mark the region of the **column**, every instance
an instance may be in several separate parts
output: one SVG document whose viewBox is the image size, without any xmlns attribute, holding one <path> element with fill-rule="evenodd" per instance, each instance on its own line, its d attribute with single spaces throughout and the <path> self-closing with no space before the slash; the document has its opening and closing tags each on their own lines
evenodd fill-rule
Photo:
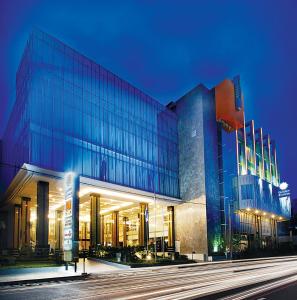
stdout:
<svg viewBox="0 0 297 300">
<path fill-rule="evenodd" d="M 278 248 L 279 243 L 278 240 L 278 235 L 277 224 L 278 224 L 277 220 L 274 220 L 275 235 L 275 243 Z"/>
<path fill-rule="evenodd" d="M 275 221 L 272 217 L 272 219 L 270 219 L 271 230 L 272 246 L 273 247 L 275 247 L 276 243 L 276 238 L 275 225 Z"/>
<path fill-rule="evenodd" d="M 256 244 L 257 248 L 259 248 L 261 244 L 260 239 L 261 239 L 260 232 L 260 217 L 257 215 L 255 215 L 256 221 Z"/>
<path fill-rule="evenodd" d="M 260 244 L 260 248 L 264 247 L 263 246 L 263 237 L 262 222 L 262 218 L 260 215 L 258 218 L 259 226 L 259 230 Z"/>
<path fill-rule="evenodd" d="M 104 245 L 104 215 L 101 215 L 100 218 L 101 227 L 100 228 L 100 244 L 103 245 Z"/>
<path fill-rule="evenodd" d="M 113 213 L 112 211 L 112 246 L 114 247 L 118 247 L 119 245 L 119 213 L 118 211 L 114 211 Z"/>
<path fill-rule="evenodd" d="M 146 203 L 140 203 L 139 225 L 139 246 L 147 246 L 149 232 L 148 227 L 148 204 Z"/>
<path fill-rule="evenodd" d="M 62 243 L 63 231 L 62 233 L 63 212 L 62 210 L 56 210 L 55 213 L 55 241 L 56 241 L 55 245 L 55 249 L 58 250 L 62 250 Z"/>
<path fill-rule="evenodd" d="M 123 246 L 126 247 L 127 245 L 127 223 L 128 219 L 127 217 L 123 217 Z"/>
<path fill-rule="evenodd" d="M 36 234 L 36 249 L 38 254 L 41 255 L 48 255 L 49 246 L 48 244 L 49 222 L 48 216 L 49 212 L 49 182 L 39 181 L 37 183 L 37 211 Z"/>
<path fill-rule="evenodd" d="M 15 249 L 19 249 L 20 247 L 20 241 L 21 223 L 21 207 L 19 204 L 15 204 L 14 206 L 13 215 L 13 248 Z"/>
<path fill-rule="evenodd" d="M 9 232 L 8 225 L 9 227 L 8 218 L 8 212 L 6 211 L 0 211 L 0 232 L 0 249 L 5 249 L 9 248 L 8 243 L 9 236 Z"/>
<path fill-rule="evenodd" d="M 31 199 L 27 197 L 22 197 L 21 200 L 21 243 L 22 247 L 30 246 L 30 207 Z"/>
<path fill-rule="evenodd" d="M 258 232 L 257 219 L 257 215 L 252 215 L 253 225 L 254 240 L 253 241 L 253 248 L 257 248 L 258 246 Z"/>
<path fill-rule="evenodd" d="M 91 238 L 90 244 L 92 248 L 96 248 L 97 244 L 100 244 L 100 226 L 101 228 L 100 219 L 100 196 L 93 193 L 90 197 L 90 208 L 91 206 L 90 215 L 90 240 Z"/>
<path fill-rule="evenodd" d="M 168 217 L 168 248 L 170 248 L 174 250 L 174 239 L 175 241 L 174 234 L 174 206 L 169 206 L 167 207 Z"/>
</svg>

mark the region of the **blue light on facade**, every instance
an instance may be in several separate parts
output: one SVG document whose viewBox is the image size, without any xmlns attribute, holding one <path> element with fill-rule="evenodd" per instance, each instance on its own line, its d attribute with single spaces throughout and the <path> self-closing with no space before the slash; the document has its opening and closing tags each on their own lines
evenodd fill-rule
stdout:
<svg viewBox="0 0 297 300">
<path fill-rule="evenodd" d="M 59 41 L 40 31 L 34 31 L 31 35 L 18 70 L 16 82 L 16 102 L 4 138 L 3 161 L 16 166 L 15 169 L 5 169 L 3 176 L 6 187 L 23 163 L 28 163 L 56 171 L 72 171 L 83 176 L 179 198 L 177 132 L 177 118 L 172 112 L 150 97 L 128 83 Z"/>
</svg>

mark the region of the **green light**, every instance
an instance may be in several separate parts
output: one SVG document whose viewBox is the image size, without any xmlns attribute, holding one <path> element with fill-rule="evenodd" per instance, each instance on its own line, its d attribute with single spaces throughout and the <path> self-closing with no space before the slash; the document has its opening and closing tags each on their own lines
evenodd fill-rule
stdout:
<svg viewBox="0 0 297 300">
<path fill-rule="evenodd" d="M 221 244 L 221 239 L 220 237 L 216 237 L 215 239 L 214 237 L 213 244 L 213 252 L 218 252 Z"/>
</svg>

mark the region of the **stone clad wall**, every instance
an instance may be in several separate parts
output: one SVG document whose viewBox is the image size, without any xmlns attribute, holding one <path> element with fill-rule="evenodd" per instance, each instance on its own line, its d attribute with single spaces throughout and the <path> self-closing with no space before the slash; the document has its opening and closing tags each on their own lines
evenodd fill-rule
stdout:
<svg viewBox="0 0 297 300">
<path fill-rule="evenodd" d="M 179 163 L 180 194 L 182 199 L 188 203 L 177 206 L 175 212 L 176 240 L 180 245 L 180 252 L 184 254 L 190 254 L 193 252 L 208 255 L 207 242 L 206 198 L 205 183 L 204 148 L 203 141 L 204 132 L 203 123 L 203 101 L 202 92 L 206 90 L 203 86 L 199 86 L 193 90 L 178 101 L 176 107 L 176 112 L 178 116 Z"/>
<path fill-rule="evenodd" d="M 220 237 L 220 197 L 218 179 L 218 149 L 217 126 L 215 118 L 215 106 L 213 92 L 209 90 L 202 85 L 199 85 L 179 100 L 177 101 L 175 110 L 178 116 L 179 161 L 179 169 L 180 191 L 181 197 L 186 203 L 177 206 L 175 210 L 176 212 L 175 222 L 176 230 L 176 240 L 179 245 L 181 254 L 191 254 L 193 251 L 199 257 L 204 257 L 213 251 L 214 243 L 215 239 Z"/>
<path fill-rule="evenodd" d="M 218 251 L 221 240 L 221 208 L 220 200 L 219 177 L 219 166 L 218 149 L 219 145 L 218 136 L 218 128 L 216 120 L 215 103 L 215 98 L 212 90 L 203 96 L 203 115 L 204 137 L 204 153 L 205 181 L 206 197 L 208 237 L 208 249 L 209 253 L 216 252 Z"/>
</svg>

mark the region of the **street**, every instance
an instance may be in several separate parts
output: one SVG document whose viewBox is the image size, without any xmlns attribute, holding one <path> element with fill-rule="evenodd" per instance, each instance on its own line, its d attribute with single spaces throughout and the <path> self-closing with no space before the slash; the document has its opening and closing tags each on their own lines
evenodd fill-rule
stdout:
<svg viewBox="0 0 297 300">
<path fill-rule="evenodd" d="M 4 286 L 0 287 L 0 299 L 72 299 L 160 299 L 164 300 L 181 299 L 222 299 L 226 300 L 237 299 L 282 299 L 277 297 L 285 292 L 271 291 L 273 289 L 279 289 L 284 286 L 297 282 L 297 256 L 227 262 L 220 262 L 172 266 L 110 271 L 99 274 L 93 274 L 87 280 L 66 281 L 43 283 L 39 283 L 28 285 Z M 297 286 L 290 285 L 291 292 L 286 296 L 286 300 L 297 299 L 289 297 L 296 295 Z"/>
</svg>

